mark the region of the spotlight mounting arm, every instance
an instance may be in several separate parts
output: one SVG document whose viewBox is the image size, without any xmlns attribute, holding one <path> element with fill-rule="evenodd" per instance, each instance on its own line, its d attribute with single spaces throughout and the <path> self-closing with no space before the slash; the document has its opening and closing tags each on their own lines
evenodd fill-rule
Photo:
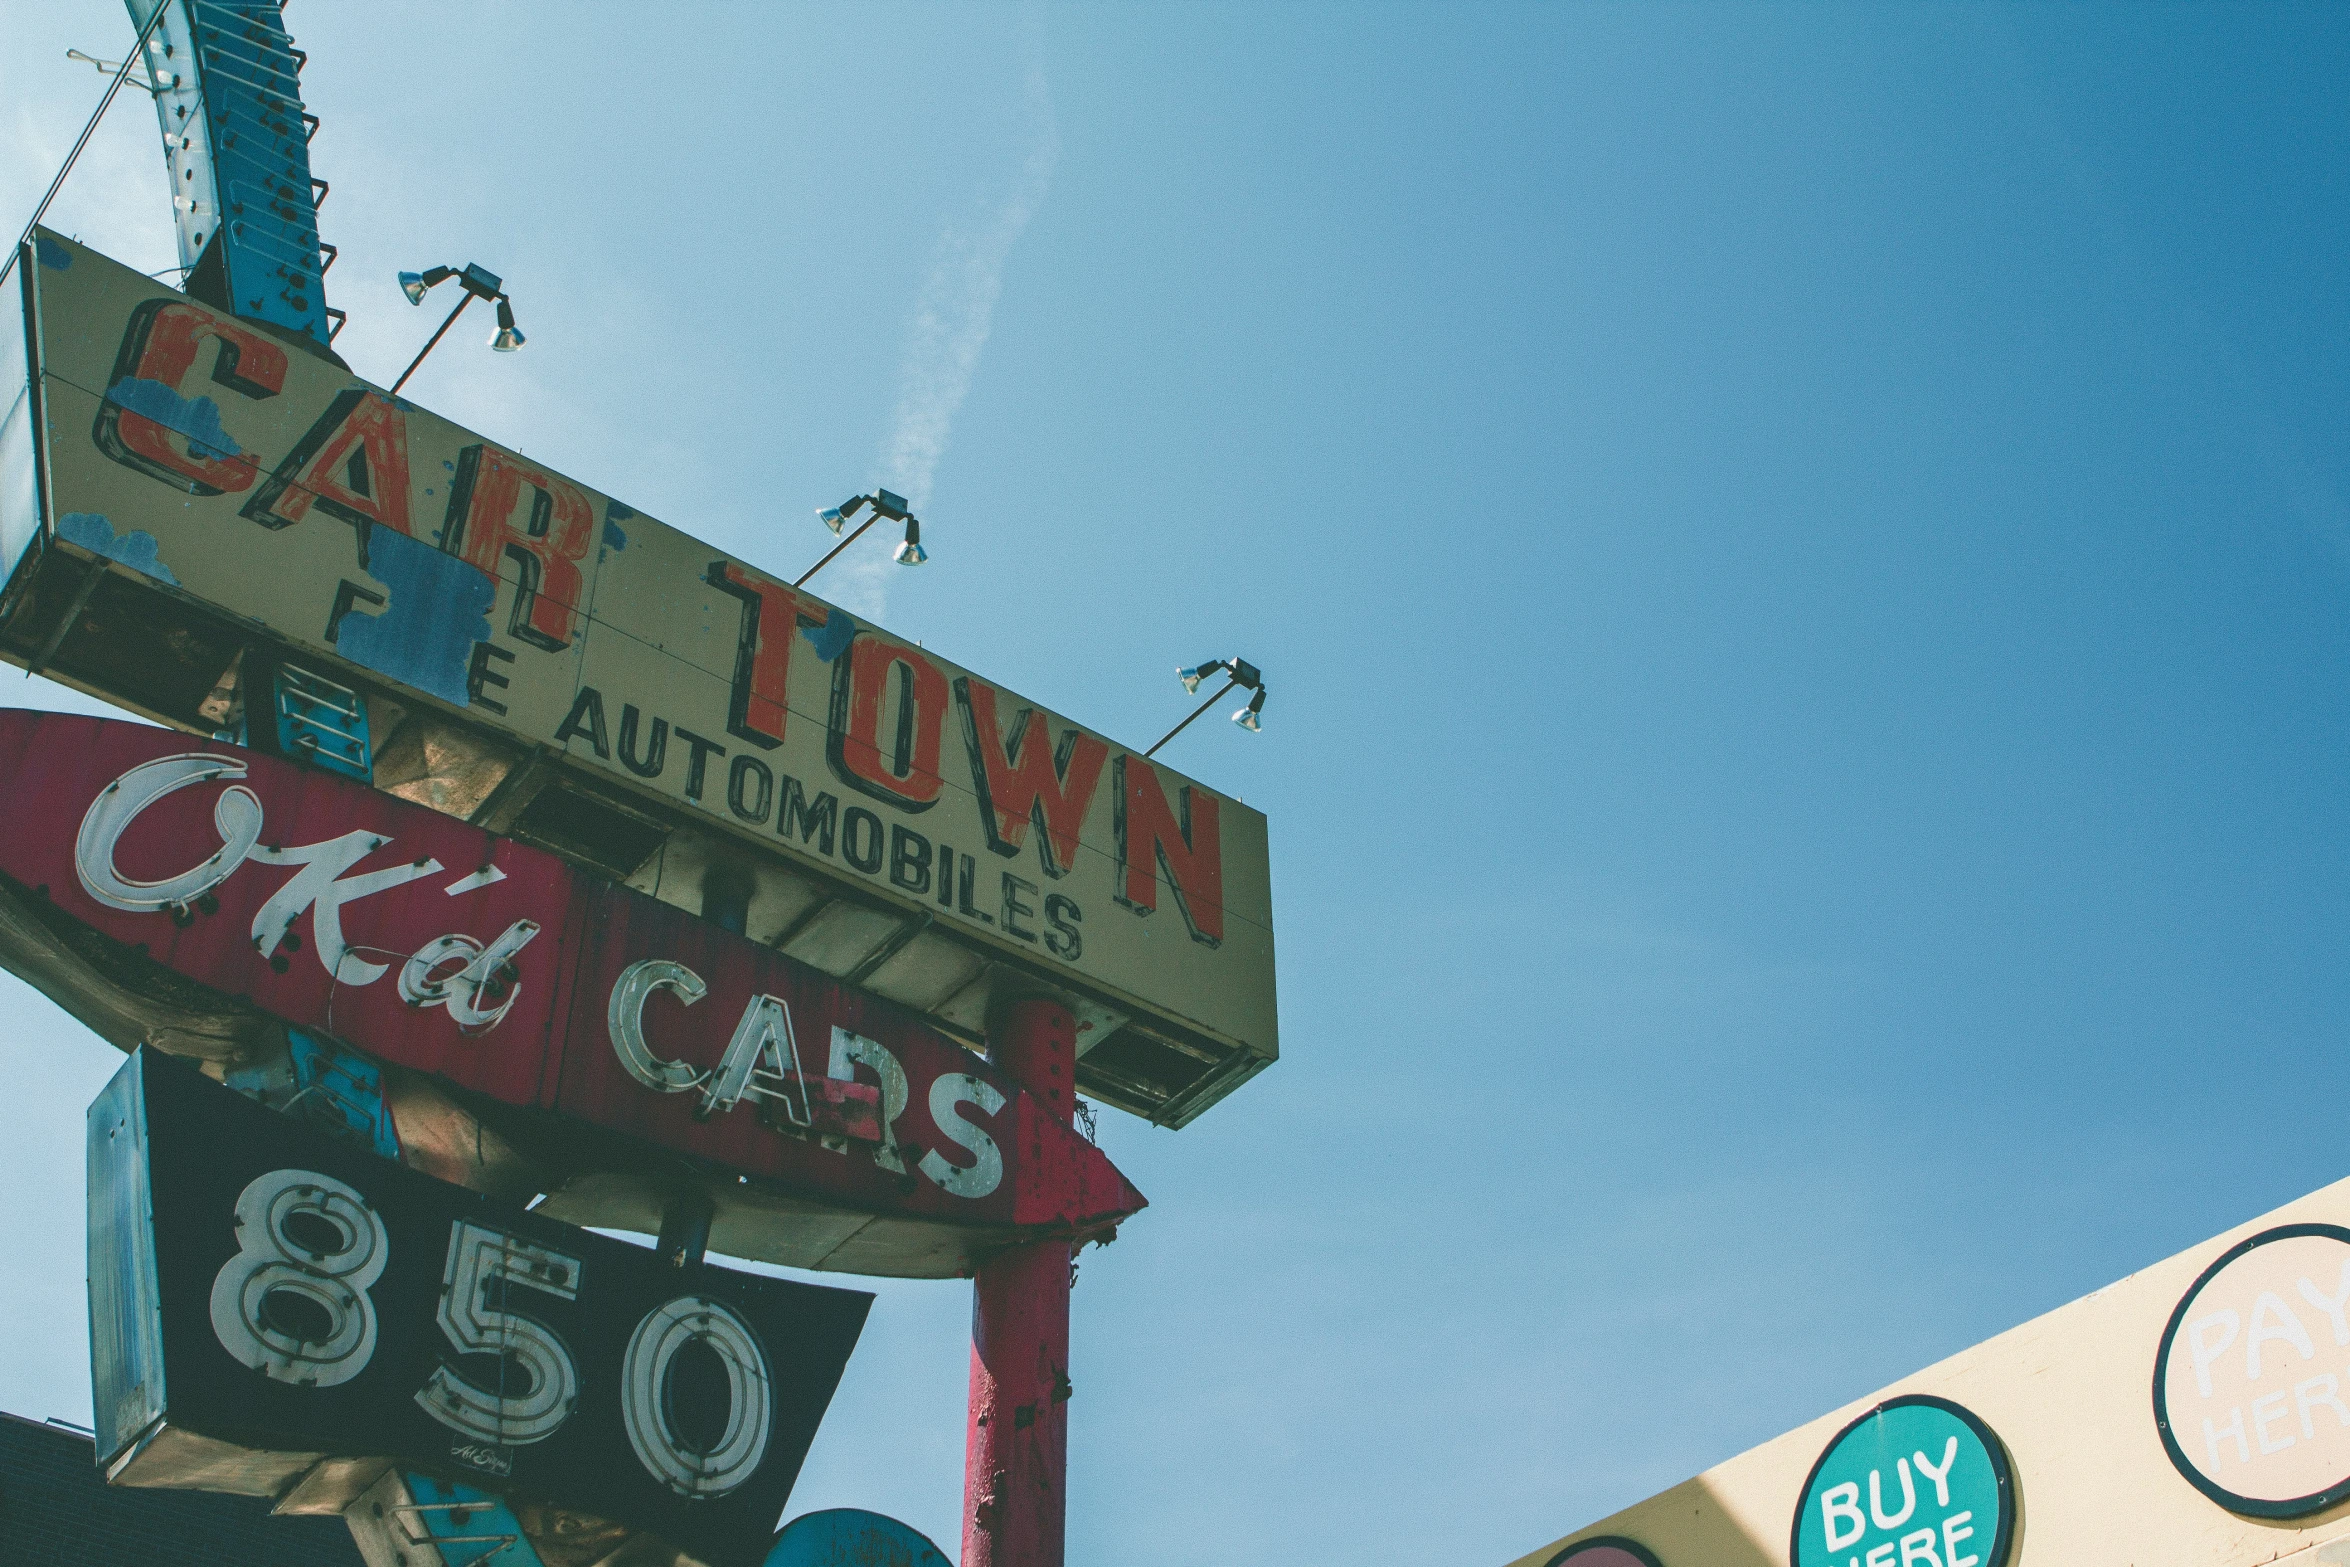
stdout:
<svg viewBox="0 0 2350 1567">
<path fill-rule="evenodd" d="M 445 281 L 458 280 L 463 292 L 454 308 L 390 389 L 396 395 L 466 307 L 476 298 L 495 303 L 499 328 L 489 343 L 496 351 L 509 352 L 520 348 L 526 340 L 516 325 L 510 298 L 503 289 L 502 278 L 473 262 L 463 266 L 437 265 L 420 272 L 403 272 L 398 275 L 399 286 L 413 305 L 422 305 L 425 294 Z"/>
<path fill-rule="evenodd" d="M 1156 753 L 1226 695 L 1236 689 L 1249 689 L 1254 693 L 1248 704 L 1232 715 L 1235 723 L 1255 733 L 1261 729 L 1259 718 L 1268 694 L 1261 670 L 1244 659 L 1233 657 L 1204 661 L 1196 666 L 1178 668 L 1178 676 L 1188 692 L 1196 693 L 1200 685 L 1215 674 L 1222 673 L 1229 677 L 1226 682 L 1144 753 L 1146 758 Z"/>
<path fill-rule="evenodd" d="M 837 536 L 848 520 L 865 510 L 871 514 L 792 584 L 795 588 L 803 585 L 878 522 L 885 519 L 905 522 L 905 538 L 892 555 L 899 564 L 911 566 L 922 564 L 929 558 L 920 541 L 920 521 L 909 511 L 906 499 L 892 492 L 879 488 L 870 495 L 859 494 L 833 507 L 818 509 L 818 519 Z"/>
</svg>

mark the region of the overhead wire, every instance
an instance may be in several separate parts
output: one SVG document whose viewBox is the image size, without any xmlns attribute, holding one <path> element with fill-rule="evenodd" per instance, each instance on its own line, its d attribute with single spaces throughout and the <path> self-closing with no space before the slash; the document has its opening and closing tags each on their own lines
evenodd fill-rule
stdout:
<svg viewBox="0 0 2350 1567">
<path fill-rule="evenodd" d="M 116 72 L 105 93 L 9 254 L 0 264 L 0 282 L 4 282 L 34 230 L 40 223 L 135 63 L 143 56 L 166 11 L 164 0 L 157 0 L 155 11 L 142 28 L 136 43 Z"/>
</svg>

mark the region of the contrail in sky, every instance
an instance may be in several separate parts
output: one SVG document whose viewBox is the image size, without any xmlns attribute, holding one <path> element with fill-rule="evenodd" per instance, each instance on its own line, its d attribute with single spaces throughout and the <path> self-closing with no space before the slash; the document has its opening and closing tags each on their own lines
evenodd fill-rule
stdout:
<svg viewBox="0 0 2350 1567">
<path fill-rule="evenodd" d="M 1015 187 L 987 220 L 973 231 L 950 225 L 942 235 L 937 260 L 921 292 L 909 327 L 899 397 L 884 456 L 885 485 L 905 497 L 918 517 L 928 509 L 935 472 L 949 442 L 953 421 L 967 394 L 990 331 L 1007 257 L 1047 194 L 1061 145 L 1043 64 L 1038 12 L 1027 12 L 1028 49 L 1023 94 L 1033 140 Z M 880 609 L 890 571 L 899 569 L 881 552 L 861 553 L 850 576 L 866 613 Z"/>
</svg>

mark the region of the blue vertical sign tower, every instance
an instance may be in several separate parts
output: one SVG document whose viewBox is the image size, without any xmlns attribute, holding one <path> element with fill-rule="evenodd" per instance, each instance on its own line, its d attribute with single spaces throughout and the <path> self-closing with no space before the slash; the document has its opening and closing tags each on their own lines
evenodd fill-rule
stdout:
<svg viewBox="0 0 2350 1567">
<path fill-rule="evenodd" d="M 237 315 L 327 342 L 332 336 L 322 277 L 333 256 L 318 239 L 317 202 L 325 187 L 312 177 L 307 142 L 318 121 L 304 110 L 298 77 L 304 58 L 283 26 L 278 0 L 125 0 L 134 24 L 144 29 L 161 8 L 144 60 L 164 142 L 181 261 L 190 294 L 226 305 Z"/>
</svg>

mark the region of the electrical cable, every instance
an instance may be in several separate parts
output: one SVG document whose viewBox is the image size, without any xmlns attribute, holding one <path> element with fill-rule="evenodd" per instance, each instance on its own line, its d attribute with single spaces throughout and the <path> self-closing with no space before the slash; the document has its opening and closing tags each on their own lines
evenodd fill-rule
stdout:
<svg viewBox="0 0 2350 1567">
<path fill-rule="evenodd" d="M 133 50 L 129 52 L 67 158 L 7 257 L 0 264 L 0 281 L 4 281 L 69 174 L 136 61 L 144 55 L 149 41 L 163 18 L 166 8 L 164 0 L 157 0 L 155 11 L 142 29 Z"/>
</svg>

